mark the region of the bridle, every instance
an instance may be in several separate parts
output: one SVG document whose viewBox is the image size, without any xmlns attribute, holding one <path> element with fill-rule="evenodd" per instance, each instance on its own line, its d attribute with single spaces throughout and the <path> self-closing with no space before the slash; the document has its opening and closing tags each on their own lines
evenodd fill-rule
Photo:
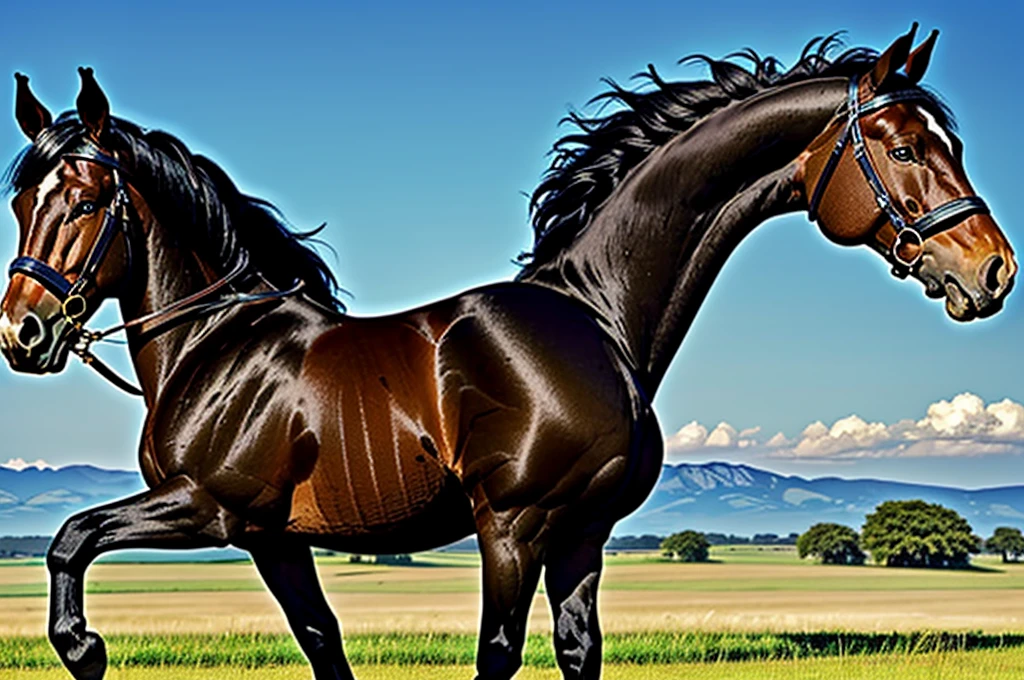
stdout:
<svg viewBox="0 0 1024 680">
<path fill-rule="evenodd" d="M 940 205 L 914 220 L 908 220 L 897 211 L 895 202 L 875 169 L 869 152 L 865 144 L 860 121 L 866 115 L 900 102 L 926 100 L 926 96 L 921 90 L 907 89 L 876 96 L 861 105 L 859 98 L 859 76 L 853 76 L 849 82 L 845 105 L 847 121 L 817 182 L 808 208 L 809 220 L 818 221 L 817 211 L 829 182 L 843 155 L 847 142 L 851 143 L 854 157 L 872 192 L 880 209 L 886 214 L 896 233 L 892 244 L 881 251 L 893 265 L 893 273 L 904 279 L 919 262 L 922 256 L 924 240 L 951 228 L 973 215 L 990 213 L 990 209 L 982 198 L 975 195 L 959 197 Z M 908 259 L 901 255 L 901 245 L 917 245 L 914 256 Z"/>
<path fill-rule="evenodd" d="M 93 343 L 125 329 L 139 328 L 143 338 L 147 341 L 182 324 L 199 319 L 233 306 L 254 304 L 289 297 L 299 293 L 305 284 L 299 279 L 288 290 L 275 290 L 259 293 L 221 292 L 240 280 L 248 269 L 248 257 L 244 250 L 228 274 L 196 293 L 143 316 L 100 331 L 87 330 L 79 320 L 89 309 L 85 295 L 92 288 L 97 288 L 97 276 L 117 235 L 122 233 L 125 246 L 126 276 L 121 285 L 123 290 L 130 284 L 133 273 L 133 224 L 129 212 L 130 203 L 125 177 L 127 173 L 115 156 L 107 154 L 92 144 L 87 144 L 83 149 L 61 156 L 65 161 L 84 161 L 98 164 L 110 170 L 115 184 L 114 193 L 99 231 L 80 274 L 73 282 L 42 260 L 29 256 L 18 256 L 9 267 L 9 277 L 20 273 L 39 283 L 61 303 L 61 318 L 70 328 L 73 336 L 70 350 L 114 385 L 133 395 L 142 396 L 143 392 L 116 373 L 93 354 L 90 348 Z"/>
<path fill-rule="evenodd" d="M 29 256 L 18 256 L 9 267 L 9 276 L 19 273 L 26 275 L 42 285 L 61 302 L 61 310 L 65 319 L 72 324 L 87 311 L 87 302 L 84 295 L 91 287 L 95 287 L 98 273 L 118 233 L 124 234 L 128 277 L 132 274 L 131 233 L 131 223 L 127 214 L 129 203 L 123 169 L 116 159 L 96 149 L 63 155 L 63 160 L 82 160 L 99 164 L 111 170 L 115 185 L 114 194 L 105 214 L 103 223 L 86 260 L 81 273 L 74 282 L 42 260 Z"/>
</svg>

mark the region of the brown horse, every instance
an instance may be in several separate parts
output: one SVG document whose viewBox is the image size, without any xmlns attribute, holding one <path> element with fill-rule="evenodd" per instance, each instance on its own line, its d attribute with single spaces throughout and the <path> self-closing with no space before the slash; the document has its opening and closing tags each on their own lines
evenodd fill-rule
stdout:
<svg viewBox="0 0 1024 680">
<path fill-rule="evenodd" d="M 510 678 L 520 665 L 528 611 L 543 567 L 558 663 L 566 678 L 599 678 L 602 652 L 596 601 L 603 545 L 615 523 L 642 503 L 660 474 L 663 442 L 650 401 L 721 265 L 745 234 L 772 215 L 810 208 L 826 236 L 843 244 L 870 244 L 891 261 L 897 274 L 917 277 L 960 321 L 993 314 L 1009 290 L 1017 267 L 1010 247 L 965 177 L 949 112 L 919 85 L 936 36 L 911 54 L 913 30 L 881 55 L 859 48 L 829 60 L 833 39 L 812 42 L 791 71 L 749 52 L 754 69 L 709 59 L 713 81 L 668 83 L 650 70 L 651 91 L 633 93 L 614 86 L 608 97 L 624 106 L 604 118 L 576 119 L 581 131 L 560 141 L 555 162 L 533 198 L 536 247 L 519 280 L 478 288 L 414 310 L 379 318 L 350 318 L 339 313 L 326 266 L 259 201 L 240 195 L 223 171 L 173 138 L 110 117 L 106 99 L 86 68 L 76 112 L 53 121 L 20 77 L 16 118 L 33 143 L 12 168 L 13 205 L 21 230 L 20 251 L 3 304 L 0 342 L 12 369 L 40 373 L 60 371 L 70 350 L 86 358 L 93 335 L 81 327 L 103 298 L 118 297 L 135 368 L 148 409 L 139 458 L 150 491 L 76 515 L 66 522 L 50 548 L 50 640 L 76 679 L 102 678 L 107 662 L 102 638 L 87 629 L 82 607 L 84 569 L 102 552 L 126 548 L 192 548 L 233 544 L 249 550 L 319 678 L 351 678 L 336 620 L 322 595 L 309 545 L 359 552 L 405 552 L 434 547 L 477 532 L 482 553 L 483 597 L 477 664 L 479 678 Z"/>
</svg>

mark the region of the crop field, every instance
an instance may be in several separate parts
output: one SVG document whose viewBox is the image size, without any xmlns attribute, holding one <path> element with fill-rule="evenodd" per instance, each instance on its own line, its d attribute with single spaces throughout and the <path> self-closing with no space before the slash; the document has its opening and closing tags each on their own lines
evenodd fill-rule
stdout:
<svg viewBox="0 0 1024 680">
<path fill-rule="evenodd" d="M 653 677 L 731 678 L 1024 678 L 1024 567 L 983 557 L 967 572 L 824 566 L 799 561 L 791 547 L 716 547 L 708 564 L 669 563 L 650 553 L 609 555 L 599 601 L 605 633 L 606 677 L 627 679 Z M 277 607 L 249 563 L 134 564 L 107 562 L 94 565 L 88 573 L 87 610 L 91 626 L 108 637 L 112 678 L 233 677 L 231 669 L 260 668 L 257 678 L 306 678 L 310 675 Z M 349 562 L 345 557 L 318 558 L 321 579 L 343 627 L 348 652 L 360 678 L 393 677 L 397 663 L 404 678 L 471 677 L 479 599 L 479 564 L 475 554 L 416 554 L 411 567 Z M 47 578 L 41 561 L 0 561 L 0 678 L 39 679 L 65 677 L 45 637 Z M 550 612 L 541 590 L 533 606 L 523 679 L 556 678 L 550 644 Z"/>
</svg>

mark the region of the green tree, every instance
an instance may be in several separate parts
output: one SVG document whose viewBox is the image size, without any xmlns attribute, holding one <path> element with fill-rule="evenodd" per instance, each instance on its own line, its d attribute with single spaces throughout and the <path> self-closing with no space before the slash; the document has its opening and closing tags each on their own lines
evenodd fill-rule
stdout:
<svg viewBox="0 0 1024 680">
<path fill-rule="evenodd" d="M 799 536 L 796 542 L 798 553 L 800 558 L 811 556 L 821 559 L 823 564 L 863 564 L 865 560 L 865 554 L 860 548 L 858 535 L 852 528 L 834 523 L 818 523 Z"/>
<path fill-rule="evenodd" d="M 994 532 L 994 535 L 986 541 L 986 549 L 992 552 L 1001 554 L 1003 563 L 1012 561 L 1017 562 L 1024 553 L 1024 536 L 1020 529 L 1009 527 L 997 527 Z"/>
<path fill-rule="evenodd" d="M 875 512 L 868 515 L 862 531 L 862 545 L 869 551 L 877 564 L 900 567 L 962 568 L 969 565 L 970 554 L 979 552 L 980 539 L 974 535 L 968 522 L 955 511 L 937 504 L 930 504 L 920 500 L 888 501 L 876 507 Z"/>
<path fill-rule="evenodd" d="M 708 560 L 709 548 L 709 543 L 704 534 L 691 530 L 687 530 L 669 536 L 662 541 L 660 548 L 666 555 L 674 559 L 678 559 L 684 562 L 702 562 Z"/>
</svg>

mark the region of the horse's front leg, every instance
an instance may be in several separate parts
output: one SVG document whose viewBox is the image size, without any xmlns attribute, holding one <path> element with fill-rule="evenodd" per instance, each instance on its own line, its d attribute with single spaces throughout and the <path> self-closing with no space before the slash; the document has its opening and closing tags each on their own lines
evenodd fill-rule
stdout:
<svg viewBox="0 0 1024 680">
<path fill-rule="evenodd" d="M 170 479 L 152 490 L 103 506 L 79 513 L 66 521 L 49 549 L 47 563 L 51 578 L 49 636 L 52 644 L 71 673 L 77 680 L 91 680 L 103 677 L 107 664 L 105 646 L 100 636 L 86 629 L 83 606 L 84 574 L 90 563 L 103 552 L 129 548 L 154 548 L 183 549 L 225 546 L 241 523 L 189 477 L 178 476 Z"/>
</svg>

